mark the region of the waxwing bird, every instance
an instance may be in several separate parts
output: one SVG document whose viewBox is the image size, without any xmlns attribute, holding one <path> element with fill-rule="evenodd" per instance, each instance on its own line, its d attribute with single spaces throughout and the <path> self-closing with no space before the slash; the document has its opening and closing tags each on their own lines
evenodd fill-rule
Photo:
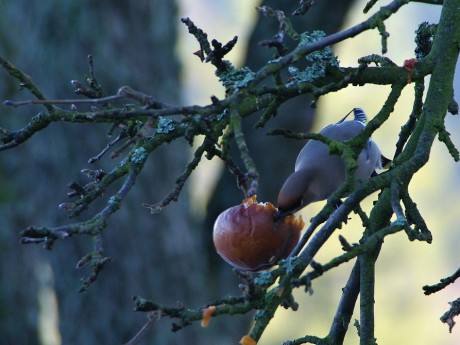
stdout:
<svg viewBox="0 0 460 345">
<path fill-rule="evenodd" d="M 327 199 L 331 194 L 335 192 L 344 181 L 346 176 L 344 160 L 339 155 L 331 155 L 327 145 L 317 140 L 309 140 L 300 152 L 296 160 L 294 172 L 285 181 L 278 195 L 278 211 L 275 215 L 275 221 L 299 210 L 313 202 Z M 332 140 L 346 142 L 362 132 L 365 128 L 366 116 L 363 110 L 359 108 L 353 109 L 354 120 L 345 121 L 348 114 L 338 122 L 325 127 L 319 133 Z M 382 157 L 379 148 L 373 140 L 369 139 L 367 143 L 357 158 L 357 167 L 354 173 L 357 182 L 370 178 L 377 168 L 381 168 Z"/>
</svg>

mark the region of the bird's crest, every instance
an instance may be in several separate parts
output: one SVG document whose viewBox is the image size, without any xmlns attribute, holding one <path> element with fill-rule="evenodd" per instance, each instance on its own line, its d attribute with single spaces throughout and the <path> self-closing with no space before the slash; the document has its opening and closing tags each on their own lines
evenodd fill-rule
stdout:
<svg viewBox="0 0 460 345">
<path fill-rule="evenodd" d="M 365 112 L 360 108 L 355 108 L 353 109 L 354 115 L 354 120 L 357 121 L 364 123 L 368 122 L 367 121 L 367 118 Z"/>
<path fill-rule="evenodd" d="M 364 124 L 367 122 L 367 117 L 363 109 L 361 108 L 354 108 L 354 109 L 345 115 L 341 120 L 336 123 L 339 124 L 345 121 L 345 120 L 353 111 L 354 115 L 354 120 L 357 121 L 358 121 Z"/>
</svg>

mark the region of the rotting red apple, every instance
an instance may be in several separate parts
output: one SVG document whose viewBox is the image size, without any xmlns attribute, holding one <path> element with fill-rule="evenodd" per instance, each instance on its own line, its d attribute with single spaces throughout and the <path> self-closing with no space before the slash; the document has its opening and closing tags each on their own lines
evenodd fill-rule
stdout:
<svg viewBox="0 0 460 345">
<path fill-rule="evenodd" d="M 287 216 L 275 223 L 273 218 L 277 208 L 272 203 L 258 203 L 255 196 L 243 200 L 241 204 L 232 207 L 222 212 L 215 221 L 213 231 L 213 240 L 218 254 L 228 263 L 238 269 L 250 271 L 258 271 L 270 268 L 280 260 L 287 257 L 298 243 L 304 223 L 301 216 L 297 217 L 293 215 Z"/>
</svg>

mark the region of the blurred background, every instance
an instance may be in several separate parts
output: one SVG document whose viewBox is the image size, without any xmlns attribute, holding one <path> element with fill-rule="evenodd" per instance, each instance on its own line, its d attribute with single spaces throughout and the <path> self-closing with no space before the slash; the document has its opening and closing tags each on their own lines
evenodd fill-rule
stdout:
<svg viewBox="0 0 460 345">
<path fill-rule="evenodd" d="M 231 294 L 239 294 L 238 281 L 231 269 L 214 252 L 211 233 L 213 221 L 221 211 L 241 201 L 243 195 L 236 187 L 234 178 L 224 170 L 218 161 L 204 161 L 193 175 L 179 201 L 169 206 L 161 214 L 151 215 L 140 203 L 156 203 L 169 193 L 193 153 L 185 142 L 179 141 L 161 148 L 152 155 L 143 174 L 119 211 L 112 218 L 103 235 L 105 254 L 114 258 L 87 292 L 79 295 L 80 278 L 89 274 L 89 270 L 74 268 L 77 261 L 93 249 L 88 237 L 78 237 L 56 243 L 52 251 L 19 243 L 19 231 L 31 224 L 54 226 L 88 218 L 98 211 L 105 199 L 86 211 L 80 218 L 69 220 L 57 206 L 66 200 L 67 184 L 72 181 L 85 183 L 85 177 L 79 171 L 85 168 L 108 170 L 118 162 L 107 157 L 93 164 L 87 162 L 108 143 L 109 125 L 54 124 L 19 147 L 0 154 L 0 344 L 121 344 L 130 340 L 146 321 L 146 314 L 133 312 L 132 295 L 139 295 L 167 305 L 174 305 L 179 301 L 188 307 L 197 307 L 209 301 Z M 173 104 L 207 104 L 211 95 L 223 98 L 224 90 L 215 79 L 213 66 L 201 63 L 192 53 L 200 47 L 178 18 L 189 17 L 212 38 L 224 43 L 238 35 L 239 42 L 228 58 L 237 66 L 247 65 L 255 71 L 271 58 L 273 52 L 256 44 L 278 32 L 276 21 L 258 16 L 255 8 L 261 1 L 186 0 L 166 1 L 43 1 L 39 2 L 19 1 L 0 1 L 0 53 L 30 75 L 49 98 L 74 98 L 70 79 L 83 81 L 88 71 L 86 56 L 94 55 L 96 75 L 107 94 L 113 94 L 121 85 L 127 85 Z M 434 236 L 433 244 L 409 242 L 403 233 L 387 238 L 377 265 L 376 298 L 376 334 L 380 344 L 459 344 L 460 333 L 457 326 L 451 334 L 439 318 L 459 295 L 459 282 L 434 295 L 425 296 L 420 288 L 452 273 L 458 268 L 460 237 L 457 224 L 459 200 L 457 193 L 460 170 L 441 143 L 436 142 L 433 148 L 431 160 L 412 181 L 411 192 Z M 316 109 L 310 108 L 310 100 L 306 95 L 288 102 L 279 111 L 280 116 L 269 123 L 265 129 L 251 131 L 257 116 L 244 120 L 248 143 L 261 175 L 259 200 L 274 202 L 281 184 L 292 169 L 298 152 L 304 143 L 265 135 L 267 129 L 273 127 L 315 131 L 339 119 L 354 107 L 363 107 L 370 118 L 379 111 L 389 91 L 388 87 L 366 86 L 350 88 L 321 98 Z M 295 294 L 301 308 L 296 312 L 279 310 L 259 344 L 278 344 L 307 334 L 326 335 L 352 263 L 336 269 L 313 283 L 314 294 L 308 297 L 301 290 Z M 206 330 L 195 324 L 177 333 L 170 332 L 170 319 L 161 319 L 142 337 L 141 344 L 235 344 L 250 326 L 251 315 L 215 318 Z M 414 32 L 422 21 L 437 22 L 440 13 L 437 7 L 421 4 L 407 5 L 386 23 L 390 36 L 387 56 L 399 65 L 414 55 Z M 307 16 L 293 19 L 297 31 L 321 29 L 327 34 L 358 23 L 368 17 L 361 14 L 366 0 L 317 1 Z M 411 108 L 413 87 L 409 85 L 390 119 L 374 136 L 386 157 L 392 157 L 400 126 L 405 123 Z M 355 66 L 359 57 L 380 51 L 380 37 L 376 30 L 339 44 L 334 48 L 343 66 Z M 43 108 L 33 106 L 19 109 L 3 108 L 1 126 L 8 129 L 18 129 Z M 18 83 L 1 70 L 0 94 L 2 99 L 29 99 L 30 95 L 18 90 Z M 357 241 L 362 231 L 359 220 L 355 217 L 339 232 L 351 242 Z M 340 252 L 340 245 L 334 235 L 316 259 L 323 264 Z M 460 147 L 459 117 L 448 115 L 446 124 L 455 144 Z M 271 0 L 262 3 L 290 14 L 299 3 Z M 302 216 L 308 221 L 324 204 L 318 203 L 306 208 Z M 357 343 L 356 331 L 351 326 L 345 344 Z M 372 196 L 363 207 L 369 211 L 373 200 Z M 115 192 L 118 185 L 109 190 L 105 198 Z M 455 90 L 460 89 L 458 77 Z"/>
</svg>

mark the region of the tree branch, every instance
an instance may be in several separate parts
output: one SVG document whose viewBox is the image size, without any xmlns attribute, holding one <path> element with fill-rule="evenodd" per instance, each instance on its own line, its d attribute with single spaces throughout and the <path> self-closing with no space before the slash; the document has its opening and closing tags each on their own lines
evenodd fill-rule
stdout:
<svg viewBox="0 0 460 345">
<path fill-rule="evenodd" d="M 360 261 L 357 259 L 345 286 L 342 290 L 342 295 L 329 332 L 325 343 L 336 344 L 342 344 L 344 340 L 350 322 L 352 317 L 359 292 L 360 282 Z"/>
<path fill-rule="evenodd" d="M 23 72 L 18 68 L 4 58 L 0 56 L 0 64 L 10 75 L 16 79 L 21 82 L 20 87 L 28 89 L 34 96 L 41 100 L 45 100 L 46 98 L 42 92 L 33 81 L 31 77 Z M 53 111 L 53 107 L 50 105 L 45 105 L 45 107 L 50 113 Z"/>
<path fill-rule="evenodd" d="M 268 76 L 297 61 L 302 57 L 307 55 L 315 51 L 320 50 L 326 47 L 356 36 L 365 31 L 376 28 L 379 24 L 389 18 L 393 14 L 397 12 L 401 7 L 409 3 L 409 0 L 394 0 L 388 5 L 383 7 L 375 14 L 365 21 L 355 26 L 337 33 L 332 34 L 323 38 L 322 40 L 298 47 L 290 53 L 273 61 L 269 64 L 257 72 L 251 84 L 255 86 Z"/>
<path fill-rule="evenodd" d="M 448 303 L 452 306 L 451 307 L 448 311 L 441 316 L 441 321 L 449 326 L 449 332 L 452 332 L 452 330 L 455 325 L 454 317 L 460 315 L 460 297 L 456 300 Z"/>
<path fill-rule="evenodd" d="M 328 66 L 324 76 L 283 84 L 279 72 L 311 53 L 376 27 L 382 37 L 382 50 L 386 49 L 386 32 L 384 22 L 410 0 L 394 0 L 359 25 L 308 44 L 301 44 L 290 53 L 270 62 L 255 73 L 246 68 L 236 69 L 223 58 L 236 44 L 236 37 L 224 45 L 215 40 L 209 43 L 206 34 L 187 18 L 182 20 L 200 44 L 199 55 L 214 64 L 227 93 L 224 101 L 212 96 L 210 105 L 202 106 L 175 106 L 162 103 L 148 95 L 123 86 L 115 95 L 84 100 L 47 100 L 29 77 L 4 59 L 0 59 L 0 64 L 13 76 L 22 82 L 37 99 L 25 101 L 6 101 L 6 105 L 15 107 L 32 104 L 43 104 L 48 112 L 35 115 L 25 127 L 13 132 L 2 131 L 0 150 L 10 149 L 24 142 L 51 123 L 59 121 L 121 124 L 133 130 L 127 132 L 124 148 L 131 148 L 119 165 L 108 173 L 101 173 L 84 187 L 73 182 L 71 196 L 79 196 L 78 200 L 61 205 L 72 216 L 79 215 L 115 181 L 125 176 L 123 186 L 108 200 L 104 209 L 88 220 L 58 227 L 27 227 L 21 234 L 23 243 L 44 243 L 48 250 L 55 241 L 79 234 L 91 235 L 94 249 L 77 263 L 78 268 L 91 261 L 93 272 L 83 280 L 82 290 L 92 283 L 110 258 L 103 257 L 102 231 L 133 185 L 150 154 L 161 145 L 183 137 L 191 143 L 196 135 L 204 134 L 206 138 L 177 180 L 173 191 L 157 205 L 146 205 L 152 209 L 162 208 L 178 197 L 184 184 L 205 153 L 219 156 L 238 177 L 238 182 L 250 195 L 257 190 L 258 173 L 247 146 L 241 127 L 242 118 L 261 110 L 267 110 L 258 123 L 263 125 L 272 117 L 281 103 L 302 94 L 311 94 L 315 97 L 353 85 L 369 84 L 391 85 L 390 94 L 379 112 L 368 124 L 362 134 L 343 145 L 316 134 L 298 135 L 274 129 L 271 133 L 321 140 L 344 158 L 348 175 L 346 181 L 329 199 L 325 207 L 316 215 L 291 256 L 272 271 L 262 273 L 252 282 L 249 296 L 226 298 L 196 309 L 170 308 L 136 297 L 136 310 L 153 312 L 180 320 L 172 329 L 177 330 L 203 318 L 225 314 L 242 314 L 258 309 L 253 327 L 246 339 L 258 341 L 280 304 L 296 309 L 291 290 L 303 284 L 309 288 L 310 280 L 343 263 L 359 257 L 351 273 L 328 336 L 323 339 L 309 335 L 291 343 L 333 341 L 342 341 L 355 304 L 359 284 L 361 316 L 360 328 L 361 344 L 374 344 L 374 299 L 375 265 L 385 236 L 405 229 L 410 239 L 431 240 L 431 234 L 407 189 L 411 178 L 428 160 L 433 141 L 438 134 L 456 160 L 460 156 L 444 127 L 445 112 L 453 103 L 452 79 L 460 45 L 458 0 L 445 0 L 440 22 L 430 51 L 424 52 L 410 70 L 396 66 L 387 59 L 374 55 L 361 59 L 357 68 L 342 68 Z M 415 99 L 409 120 L 400 135 L 392 168 L 388 171 L 354 186 L 352 173 L 356 158 L 370 137 L 391 115 L 403 89 L 411 81 L 415 81 Z M 354 210 L 358 211 L 366 228 L 360 244 L 351 246 L 343 239 L 345 252 L 322 266 L 314 262 L 314 258 L 326 242 Z M 138 105 L 78 112 L 75 104 L 105 104 L 124 99 L 134 99 Z M 236 166 L 226 150 L 229 140 L 235 140 L 246 168 L 246 175 Z M 377 191 L 382 191 L 368 218 L 359 208 L 360 201 Z M 275 76 L 277 82 L 275 87 L 258 87 L 266 78 Z M 424 77 L 430 74 L 432 79 L 423 105 Z M 298 13 L 304 13 L 311 2 L 302 0 Z M 57 108 L 52 104 L 70 104 L 71 112 Z M 117 142 L 119 138 L 106 146 L 97 159 Z M 216 147 L 219 138 L 223 138 L 221 152 Z M 352 191 L 338 208 L 340 198 Z M 301 276 L 310 264 L 314 270 Z M 232 135 L 223 135 L 229 125 Z M 368 67 L 372 61 L 378 63 L 379 67 Z M 377 1 L 370 1 L 365 8 L 370 8 Z M 396 222 L 390 223 L 393 213 L 397 216 Z M 450 313 L 446 320 L 454 320 Z M 248 177 L 252 183 L 247 187 Z"/>
<path fill-rule="evenodd" d="M 236 112 L 231 112 L 230 117 L 230 122 L 232 130 L 234 134 L 235 140 L 241 155 L 243 161 L 247 171 L 247 176 L 250 182 L 248 188 L 245 192 L 247 198 L 257 193 L 259 176 L 255 163 L 251 157 L 249 151 L 243 132 L 242 133 L 241 119 L 240 115 Z"/>
<path fill-rule="evenodd" d="M 427 295 L 437 292 L 443 289 L 456 281 L 456 279 L 460 278 L 460 268 L 450 276 L 445 278 L 441 279 L 439 283 L 432 285 L 427 285 L 423 286 L 424 294 Z"/>
</svg>

